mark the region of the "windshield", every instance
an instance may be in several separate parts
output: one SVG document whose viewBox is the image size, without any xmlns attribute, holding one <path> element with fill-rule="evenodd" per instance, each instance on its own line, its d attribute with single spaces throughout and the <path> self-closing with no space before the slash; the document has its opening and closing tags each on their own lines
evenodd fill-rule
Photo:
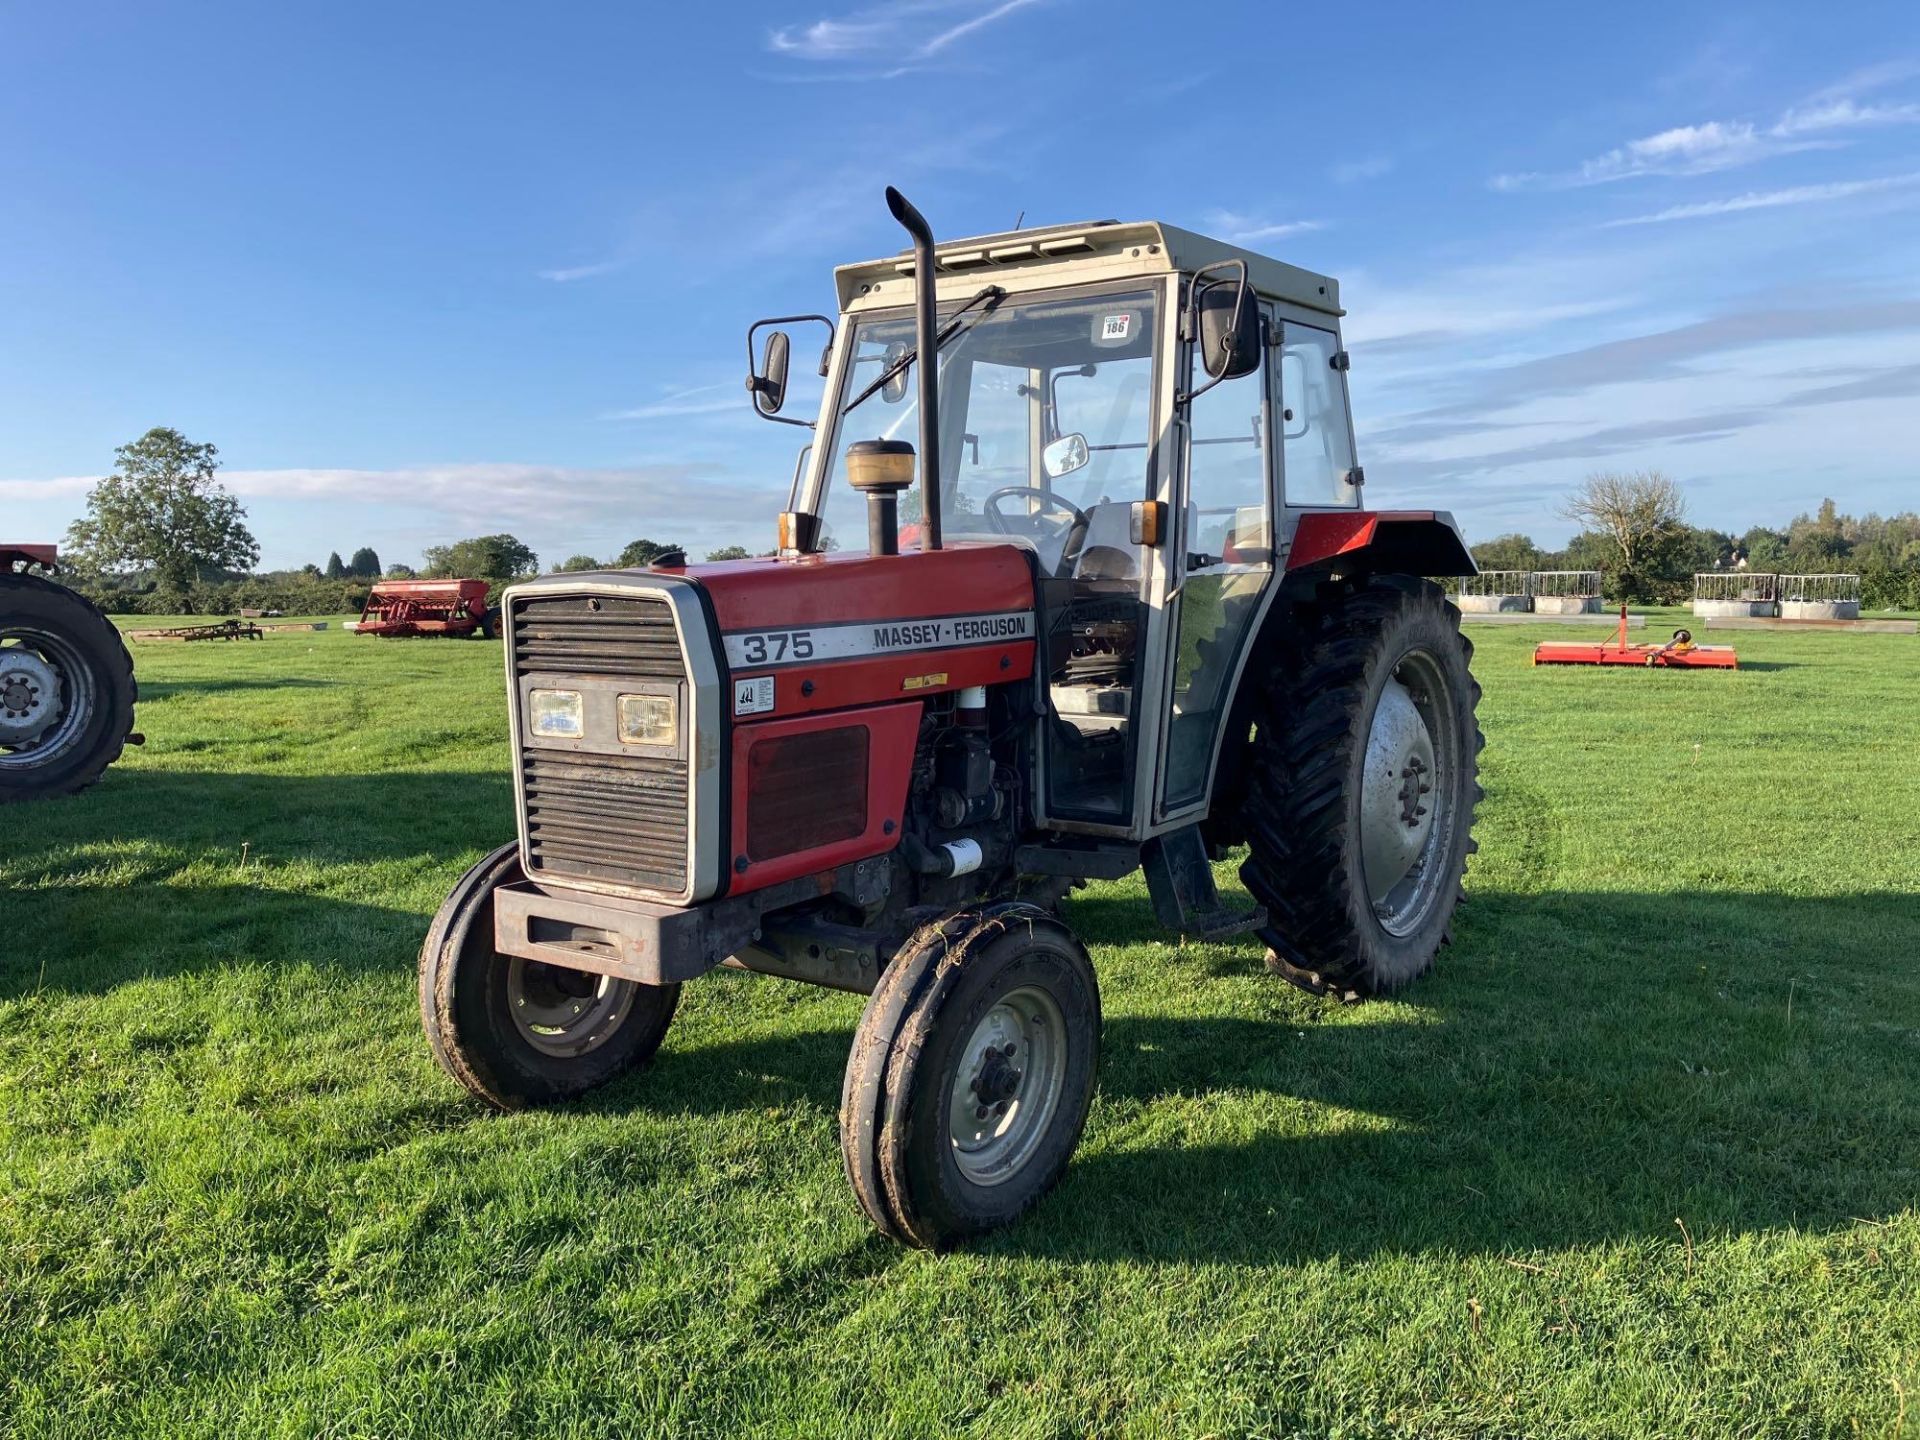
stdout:
<svg viewBox="0 0 1920 1440">
<path fill-rule="evenodd" d="M 1148 290 L 1111 294 L 1005 300 L 970 311 L 939 356 L 943 539 L 1011 539 L 1034 546 L 1051 574 L 1071 562 L 1071 548 L 1086 535 L 1088 514 L 1104 504 L 1124 506 L 1145 497 L 1150 449 L 1157 296 Z M 857 440 L 905 439 L 918 445 L 917 381 L 911 366 L 847 410 L 838 423 L 820 507 L 824 547 L 864 551 L 867 542 L 866 501 L 843 480 L 846 449 Z M 847 407 L 914 343 L 914 320 L 908 315 L 858 323 L 837 406 Z M 924 507 L 920 480 L 900 500 L 902 547 L 919 544 Z"/>
</svg>

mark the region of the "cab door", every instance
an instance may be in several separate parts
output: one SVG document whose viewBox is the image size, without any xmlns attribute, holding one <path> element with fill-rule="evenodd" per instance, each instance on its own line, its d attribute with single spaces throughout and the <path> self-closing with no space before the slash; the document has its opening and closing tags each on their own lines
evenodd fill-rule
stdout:
<svg viewBox="0 0 1920 1440">
<path fill-rule="evenodd" d="M 1156 818 L 1163 821 L 1200 808 L 1209 797 L 1215 757 L 1246 652 L 1274 589 L 1275 458 L 1273 440 L 1273 348 L 1265 345 L 1258 371 L 1213 385 L 1191 401 L 1185 414 L 1170 552 L 1172 654 L 1168 658 L 1164 724 Z M 1190 344 L 1181 359 L 1183 389 L 1191 393 L 1207 383 Z M 1270 335 L 1279 321 L 1263 305 L 1262 322 Z"/>
</svg>

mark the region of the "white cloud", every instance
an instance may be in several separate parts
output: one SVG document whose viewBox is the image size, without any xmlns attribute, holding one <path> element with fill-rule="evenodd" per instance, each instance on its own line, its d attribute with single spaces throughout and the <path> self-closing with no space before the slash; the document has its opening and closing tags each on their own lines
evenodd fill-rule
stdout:
<svg viewBox="0 0 1920 1440">
<path fill-rule="evenodd" d="M 1227 210 L 1215 210 L 1207 213 L 1205 222 L 1210 232 L 1231 243 L 1246 245 L 1258 242 L 1269 242 L 1326 228 L 1324 222 L 1312 220 L 1273 222 Z"/>
<path fill-rule="evenodd" d="M 710 384 L 670 390 L 658 400 L 606 413 L 602 419 L 621 421 L 642 420 L 703 415 L 732 412 L 747 414 L 748 401 L 740 382 Z"/>
<path fill-rule="evenodd" d="M 1920 182 L 1920 171 L 1907 174 L 1854 181 L 1792 187 L 1766 192 L 1752 192 L 1722 200 L 1675 206 L 1658 212 L 1609 221 L 1604 228 L 1656 224 L 1786 206 L 1824 203 L 1856 196 L 1912 187 Z"/>
<path fill-rule="evenodd" d="M 1887 105 L 1862 105 L 1853 99 L 1841 98 L 1810 106 L 1790 109 L 1772 129 L 1772 135 L 1784 137 L 1842 129 L 1920 123 L 1920 103 L 1899 103 Z"/>
<path fill-rule="evenodd" d="M 1391 156 L 1377 155 L 1353 161 L 1338 163 L 1329 168 L 1329 176 L 1339 185 L 1352 185 L 1383 177 L 1394 169 L 1396 163 Z"/>
<path fill-rule="evenodd" d="M 1713 120 L 1678 126 L 1629 141 L 1566 171 L 1502 173 L 1489 180 L 1493 189 L 1504 191 L 1574 188 L 1609 183 L 1645 176 L 1695 176 L 1747 165 L 1785 154 L 1840 145 L 1844 131 L 1920 122 L 1920 102 L 1862 103 L 1859 97 L 1920 73 L 1920 67 L 1902 62 L 1866 70 L 1815 93 L 1783 112 L 1773 124 L 1764 127 L 1748 120 Z"/>
<path fill-rule="evenodd" d="M 537 272 L 538 278 L 557 283 L 568 283 L 611 273 L 623 268 L 627 262 L 622 260 L 611 260 L 579 266 L 545 269 Z"/>
<path fill-rule="evenodd" d="M 1042 0 L 1004 0 L 983 6 L 978 0 L 901 0 L 834 18 L 823 18 L 810 24 L 785 26 L 770 32 L 766 44 L 775 54 L 802 61 L 839 63 L 885 61 L 895 68 L 847 76 L 843 78 L 891 78 L 944 52 L 960 40 Z"/>
</svg>

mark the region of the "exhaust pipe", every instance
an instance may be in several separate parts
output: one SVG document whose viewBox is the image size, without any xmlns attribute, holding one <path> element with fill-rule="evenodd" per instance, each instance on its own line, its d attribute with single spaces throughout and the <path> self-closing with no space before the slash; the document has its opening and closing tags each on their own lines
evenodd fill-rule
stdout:
<svg viewBox="0 0 1920 1440">
<path fill-rule="evenodd" d="M 938 360 L 935 339 L 935 266 L 933 237 L 926 218 L 895 188 L 888 186 L 884 195 L 891 213 L 913 239 L 915 266 L 915 339 L 924 520 L 925 550 L 941 549 L 941 524 L 938 395 Z"/>
</svg>

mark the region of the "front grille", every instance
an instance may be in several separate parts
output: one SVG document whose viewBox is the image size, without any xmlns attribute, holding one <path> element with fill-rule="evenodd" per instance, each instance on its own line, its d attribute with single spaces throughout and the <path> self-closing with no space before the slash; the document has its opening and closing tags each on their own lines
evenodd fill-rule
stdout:
<svg viewBox="0 0 1920 1440">
<path fill-rule="evenodd" d="M 551 749 L 523 744 L 519 758 L 530 874 L 563 880 L 572 878 L 677 896 L 688 888 L 689 764 L 682 757 Z M 514 676 L 594 677 L 683 683 L 687 680 L 672 609 L 665 599 L 652 596 L 532 596 L 515 601 L 512 627 Z M 682 690 L 683 706 L 692 703 L 691 685 Z"/>
<path fill-rule="evenodd" d="M 672 610 L 664 599 L 650 596 L 628 597 L 555 596 L 527 598 L 516 603 L 513 629 L 515 674 L 556 673 L 659 680 L 683 680 L 685 676 Z"/>
</svg>

